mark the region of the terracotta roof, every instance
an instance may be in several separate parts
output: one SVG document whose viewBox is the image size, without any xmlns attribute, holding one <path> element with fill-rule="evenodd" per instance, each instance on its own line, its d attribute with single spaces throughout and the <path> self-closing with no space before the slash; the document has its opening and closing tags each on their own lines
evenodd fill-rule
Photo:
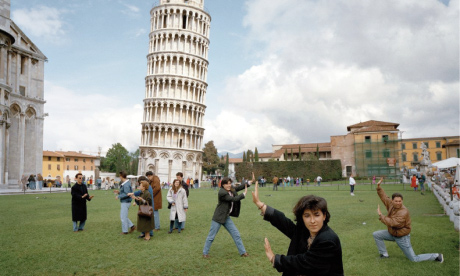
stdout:
<svg viewBox="0 0 460 276">
<path fill-rule="evenodd" d="M 56 152 L 50 151 L 43 151 L 43 156 L 50 157 L 63 157 L 64 159 L 64 155 L 61 154 Z"/>
<path fill-rule="evenodd" d="M 301 149 L 306 148 L 315 148 L 315 151 L 317 146 L 322 147 L 330 147 L 331 145 L 331 143 L 330 142 L 327 142 L 323 143 L 314 143 L 298 144 L 294 144 L 282 145 L 281 149 L 297 149 L 297 151 L 300 145 Z"/>
<path fill-rule="evenodd" d="M 61 154 L 65 156 L 66 157 L 82 157 L 87 158 L 100 159 L 98 158 L 100 157 L 91 155 L 83 154 L 78 152 L 72 151 L 56 151 L 56 152 Z"/>
<path fill-rule="evenodd" d="M 242 163 L 243 161 L 243 159 L 241 158 L 229 158 L 229 163 Z"/>
<path fill-rule="evenodd" d="M 363 122 L 356 124 L 348 126 L 347 127 L 347 131 L 350 131 L 352 127 L 353 128 L 369 127 L 374 126 L 394 126 L 394 130 L 395 129 L 400 125 L 397 123 L 387 122 L 372 120 L 368 120 L 370 121 Z"/>
<path fill-rule="evenodd" d="M 367 127 L 364 127 L 350 131 L 353 133 L 372 132 L 377 132 L 394 131 L 398 131 L 400 130 L 393 126 L 371 126 Z"/>
<path fill-rule="evenodd" d="M 454 140 L 450 141 L 444 144 L 443 147 L 448 146 L 454 146 L 458 145 L 456 146 L 460 145 L 460 140 Z"/>
<path fill-rule="evenodd" d="M 271 158 L 273 154 L 274 153 L 260 153 L 258 154 L 259 158 Z"/>
</svg>

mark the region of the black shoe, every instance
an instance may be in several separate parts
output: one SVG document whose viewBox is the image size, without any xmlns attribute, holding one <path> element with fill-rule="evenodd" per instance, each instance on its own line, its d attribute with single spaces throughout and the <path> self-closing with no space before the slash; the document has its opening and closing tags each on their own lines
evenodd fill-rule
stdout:
<svg viewBox="0 0 460 276">
<path fill-rule="evenodd" d="M 390 257 L 388 256 L 386 256 L 382 254 L 380 254 L 380 259 L 385 259 Z"/>
<path fill-rule="evenodd" d="M 439 253 L 437 258 L 434 260 L 439 262 L 442 263 L 444 262 L 443 254 Z"/>
</svg>

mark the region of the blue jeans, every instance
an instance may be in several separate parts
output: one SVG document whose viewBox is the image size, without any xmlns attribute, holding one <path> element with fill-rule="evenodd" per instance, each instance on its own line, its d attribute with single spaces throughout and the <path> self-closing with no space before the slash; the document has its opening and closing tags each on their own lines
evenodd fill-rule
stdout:
<svg viewBox="0 0 460 276">
<path fill-rule="evenodd" d="M 29 185 L 30 189 L 35 190 L 36 189 L 36 185 L 35 181 L 31 181 L 30 183 L 29 181 Z"/>
<path fill-rule="evenodd" d="M 84 229 L 85 223 L 87 221 L 80 221 L 79 227 L 77 224 L 77 221 L 73 221 L 73 229 L 74 233 L 76 231 L 82 230 Z"/>
<path fill-rule="evenodd" d="M 121 208 L 120 215 L 122 226 L 122 232 L 128 232 L 129 228 L 130 228 L 134 225 L 128 217 L 128 212 L 131 205 L 131 203 L 127 202 L 122 202 L 121 204 Z"/>
<path fill-rule="evenodd" d="M 178 229 L 179 224 L 178 220 L 175 220 L 174 227 L 176 229 Z M 185 221 L 183 221 L 181 225 L 181 229 L 184 229 L 185 227 Z"/>
<path fill-rule="evenodd" d="M 38 181 L 38 186 L 39 190 L 42 190 L 43 185 L 43 181 Z"/>
<path fill-rule="evenodd" d="M 426 261 L 430 260 L 433 261 L 437 258 L 439 254 L 435 253 L 424 254 L 416 255 L 415 254 L 411 245 L 410 238 L 410 234 L 405 236 L 399 237 L 392 236 L 387 230 L 381 230 L 373 233 L 374 238 L 380 254 L 388 257 L 388 253 L 386 247 L 383 240 L 391 241 L 395 241 L 407 258 L 411 261 L 416 262 Z"/>
<path fill-rule="evenodd" d="M 154 217 L 155 229 L 160 229 L 160 223 L 159 212 L 158 210 L 154 210 Z"/>
<path fill-rule="evenodd" d="M 213 241 L 221 226 L 224 226 L 225 228 L 229 233 L 232 237 L 237 247 L 238 251 L 240 255 L 241 255 L 247 252 L 246 251 L 241 239 L 240 234 L 230 217 L 228 217 L 224 224 L 221 224 L 212 220 L 211 225 L 211 227 L 204 246 L 203 251 L 203 255 L 208 255 L 211 246 Z"/>
</svg>

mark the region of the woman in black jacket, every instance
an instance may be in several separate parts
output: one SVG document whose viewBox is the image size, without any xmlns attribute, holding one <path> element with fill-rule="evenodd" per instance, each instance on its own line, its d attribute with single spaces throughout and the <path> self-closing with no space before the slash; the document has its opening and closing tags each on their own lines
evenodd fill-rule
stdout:
<svg viewBox="0 0 460 276">
<path fill-rule="evenodd" d="M 265 238 L 265 251 L 267 256 L 274 268 L 286 275 L 343 275 L 342 251 L 340 241 L 337 235 L 327 224 L 330 218 L 330 215 L 327 209 L 327 204 L 326 199 L 312 195 L 304 196 L 298 201 L 293 210 L 297 223 L 295 224 L 281 212 L 271 207 L 260 201 L 258 193 L 258 184 L 256 181 L 255 190 L 252 194 L 254 202 L 266 220 L 291 239 L 287 255 L 274 255 L 267 238 Z"/>
</svg>

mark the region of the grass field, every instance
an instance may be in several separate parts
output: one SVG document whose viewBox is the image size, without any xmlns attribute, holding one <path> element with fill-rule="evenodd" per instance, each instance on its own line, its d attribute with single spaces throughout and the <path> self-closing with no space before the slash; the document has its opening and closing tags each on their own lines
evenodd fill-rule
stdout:
<svg viewBox="0 0 460 276">
<path fill-rule="evenodd" d="M 119 215 L 120 205 L 111 191 L 93 191 L 94 199 L 88 203 L 88 218 L 84 232 L 72 233 L 70 193 L 31 195 L 0 196 L 0 275 L 279 275 L 266 258 L 264 253 L 263 238 L 268 237 L 275 254 L 285 254 L 290 241 L 262 218 L 249 197 L 242 201 L 241 217 L 232 219 L 238 228 L 250 258 L 241 258 L 229 234 L 222 227 L 211 248 L 210 259 L 202 259 L 202 251 L 217 200 L 216 191 L 209 189 L 190 190 L 186 229 L 181 233 L 167 234 L 169 223 L 169 211 L 166 207 L 166 190 L 163 190 L 163 203 L 164 209 L 160 210 L 161 229 L 149 243 L 137 238 L 138 232 L 122 237 Z M 447 216 L 440 215 L 443 211 L 433 194 L 429 193 L 424 196 L 409 190 L 404 191 L 402 185 L 384 185 L 387 194 L 398 191 L 403 193 L 405 204 L 411 212 L 412 226 L 411 240 L 416 254 L 442 252 L 445 257 L 445 263 L 431 262 L 413 263 L 409 261 L 395 243 L 386 243 L 391 258 L 380 261 L 372 235 L 373 231 L 385 229 L 384 225 L 378 221 L 376 210 L 379 199 L 375 191 L 368 185 L 357 185 L 354 198 L 349 195 L 348 185 L 304 188 L 292 187 L 273 192 L 270 188 L 261 188 L 260 197 L 262 201 L 282 211 L 292 218 L 292 208 L 301 195 L 312 194 L 323 196 L 328 202 L 331 218 L 329 225 L 341 238 L 345 275 L 459 275 L 459 236 Z M 136 224 L 136 207 L 130 207 L 130 219 Z"/>
</svg>

